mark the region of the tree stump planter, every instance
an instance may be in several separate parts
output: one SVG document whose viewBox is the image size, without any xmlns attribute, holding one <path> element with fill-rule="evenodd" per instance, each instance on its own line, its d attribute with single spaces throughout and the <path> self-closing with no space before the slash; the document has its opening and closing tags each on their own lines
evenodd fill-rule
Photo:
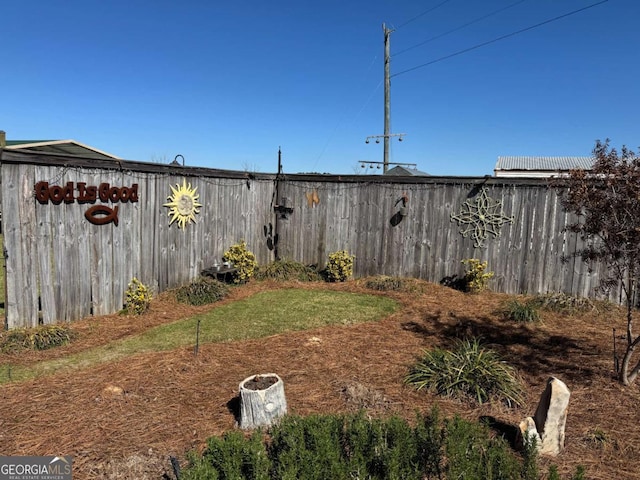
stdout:
<svg viewBox="0 0 640 480">
<path fill-rule="evenodd" d="M 284 385 L 282 379 L 277 375 L 273 373 L 254 375 L 245 379 L 239 384 L 240 398 L 240 407 L 239 426 L 243 429 L 251 429 L 263 426 L 270 426 L 282 416 L 287 413 L 287 405 L 284 390 Z"/>
</svg>

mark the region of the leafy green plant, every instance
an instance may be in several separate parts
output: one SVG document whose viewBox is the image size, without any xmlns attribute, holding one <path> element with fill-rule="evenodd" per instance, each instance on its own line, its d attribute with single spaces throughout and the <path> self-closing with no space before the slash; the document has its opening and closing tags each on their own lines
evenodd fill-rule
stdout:
<svg viewBox="0 0 640 480">
<path fill-rule="evenodd" d="M 536 305 L 531 302 L 521 302 L 517 300 L 511 300 L 505 304 L 503 311 L 504 317 L 509 320 L 522 323 L 531 323 L 539 321 L 539 314 Z"/>
<path fill-rule="evenodd" d="M 50 325 L 44 325 L 33 328 L 26 328 L 14 329 L 0 333 L 0 351 L 5 352 L 9 352 L 24 349 L 44 350 L 67 344 L 74 338 L 75 333 L 68 325 L 62 324 L 54 324 Z"/>
<path fill-rule="evenodd" d="M 329 254 L 329 260 L 326 267 L 326 275 L 329 282 L 343 282 L 353 275 L 353 270 L 355 255 L 351 255 L 345 249 L 340 251 L 334 252 Z"/>
<path fill-rule="evenodd" d="M 231 263 L 236 269 L 233 278 L 234 283 L 245 283 L 252 277 L 258 264 L 253 253 L 247 249 L 246 241 L 242 240 L 238 243 L 233 245 L 225 252 L 224 251 L 223 259 Z"/>
<path fill-rule="evenodd" d="M 470 258 L 461 261 L 465 266 L 464 282 L 467 290 L 472 293 L 477 293 L 487 289 L 489 281 L 494 277 L 494 273 L 486 271 L 488 265 L 488 261 L 482 262 L 478 259 Z"/>
<path fill-rule="evenodd" d="M 124 309 L 125 313 L 135 315 L 140 315 L 147 311 L 151 303 L 152 295 L 149 288 L 136 278 L 134 277 L 128 285 L 128 287 L 125 293 L 125 307 Z"/>
<path fill-rule="evenodd" d="M 181 287 L 176 292 L 176 299 L 180 302 L 196 306 L 208 304 L 216 302 L 224 298 L 229 293 L 229 287 L 225 284 L 215 279 L 204 277 L 200 277 L 191 283 Z"/>
<path fill-rule="evenodd" d="M 282 259 L 258 267 L 255 272 L 255 278 L 258 280 L 265 280 L 270 279 L 280 281 L 284 281 L 295 280 L 305 282 L 319 281 L 323 279 L 314 267 L 290 260 Z"/>
<path fill-rule="evenodd" d="M 424 356 L 412 367 L 404 381 L 419 390 L 424 389 L 445 396 L 474 399 L 480 404 L 484 403 L 494 398 L 503 401 L 510 406 L 523 404 L 523 389 L 514 368 L 503 362 L 495 352 L 482 346 L 477 339 L 469 340 L 459 340 L 452 351 L 445 350 L 438 348 L 425 352 Z"/>
</svg>

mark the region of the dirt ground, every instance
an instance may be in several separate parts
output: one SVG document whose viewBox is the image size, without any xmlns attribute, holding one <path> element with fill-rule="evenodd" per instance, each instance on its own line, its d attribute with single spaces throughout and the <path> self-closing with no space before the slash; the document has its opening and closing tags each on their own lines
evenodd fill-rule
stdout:
<svg viewBox="0 0 640 480">
<path fill-rule="evenodd" d="M 208 437 L 236 428 L 235 412 L 239 382 L 254 374 L 275 372 L 283 379 L 289 411 L 296 414 L 335 413 L 368 409 L 371 415 L 399 415 L 412 422 L 417 412 L 429 412 L 435 403 L 445 415 L 457 414 L 470 419 L 488 418 L 508 432 L 525 417 L 533 414 L 549 375 L 562 379 L 572 391 L 566 430 L 566 449 L 558 458 L 540 460 L 543 473 L 552 462 L 567 479 L 577 465 L 585 465 L 588 479 L 640 479 L 640 472 L 633 463 L 640 448 L 640 392 L 637 386 L 623 387 L 613 378 L 612 327 L 624 332 L 624 317 L 618 309 L 599 310 L 569 317 L 544 312 L 540 325 L 517 324 L 504 320 L 498 311 L 509 296 L 489 292 L 472 295 L 424 282 L 416 282 L 417 293 L 376 292 L 363 288 L 361 280 L 339 284 L 295 284 L 301 288 L 336 289 L 390 295 L 403 305 L 395 314 L 381 321 L 287 333 L 257 340 L 201 345 L 197 357 L 192 347 L 166 352 L 141 354 L 123 360 L 0 387 L 0 451 L 2 455 L 73 455 L 75 479 L 143 479 L 174 478 L 170 456 L 184 463 L 185 451 L 203 448 Z M 427 347 L 451 345 L 454 339 L 468 335 L 481 336 L 486 344 L 497 350 L 507 362 L 518 368 L 527 387 L 526 404 L 516 410 L 497 405 L 475 405 L 417 392 L 402 383 L 409 367 Z M 79 337 L 69 346 L 48 351 L 0 355 L 0 363 L 28 363 L 47 358 L 56 358 L 143 331 L 158 324 L 175 321 L 264 290 L 286 286 L 268 282 L 255 282 L 233 289 L 231 296 L 216 305 L 195 308 L 176 303 L 169 292 L 157 297 L 148 313 L 138 318 L 116 315 L 90 318 L 73 323 Z"/>
</svg>

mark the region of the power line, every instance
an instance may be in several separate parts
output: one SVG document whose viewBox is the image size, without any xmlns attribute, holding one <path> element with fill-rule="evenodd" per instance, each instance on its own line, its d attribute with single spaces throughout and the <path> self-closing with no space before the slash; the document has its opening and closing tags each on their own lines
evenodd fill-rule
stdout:
<svg viewBox="0 0 640 480">
<path fill-rule="evenodd" d="M 425 15 L 435 10 L 443 5 L 447 3 L 452 0 L 444 0 L 444 1 L 433 7 L 419 14 L 397 27 L 396 26 L 396 30 L 403 27 L 408 24 Z"/>
<path fill-rule="evenodd" d="M 333 130 L 329 136 L 313 164 L 313 169 L 315 169 L 318 162 L 324 154 L 334 137 L 346 116 L 346 111 L 344 111 L 341 117 L 336 124 Z M 384 80 L 381 80 L 371 93 L 368 98 L 353 118 L 350 123 L 350 125 L 354 123 L 371 100 L 376 92 L 382 84 Z M 379 56 L 375 55 L 365 73 L 367 75 L 373 66 L 378 57 Z"/>
<path fill-rule="evenodd" d="M 401 54 L 418 47 L 435 40 L 460 30 L 502 12 L 528 0 L 519 0 L 507 6 L 485 15 L 462 25 L 453 29 L 438 35 L 430 38 L 422 42 L 407 48 L 396 53 L 392 56 L 394 57 Z"/>
<path fill-rule="evenodd" d="M 505 39 L 516 35 L 539 27 L 544 25 L 581 12 L 607 2 L 609 0 L 603 0 L 593 4 L 553 18 L 528 27 L 476 45 L 459 51 L 436 59 L 426 63 L 410 68 L 394 74 L 391 76 L 393 77 L 407 73 L 423 67 L 431 65 L 439 62 L 471 51 Z"/>
</svg>

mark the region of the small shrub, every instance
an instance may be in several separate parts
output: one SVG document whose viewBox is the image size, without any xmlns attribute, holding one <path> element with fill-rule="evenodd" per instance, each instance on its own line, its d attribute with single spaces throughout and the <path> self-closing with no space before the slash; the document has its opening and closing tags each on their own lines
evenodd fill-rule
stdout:
<svg viewBox="0 0 640 480">
<path fill-rule="evenodd" d="M 28 328 L 14 329 L 0 333 L 0 350 L 4 353 L 25 349 L 42 350 L 49 349 L 67 344 L 75 337 L 75 332 L 68 326 L 64 324 L 55 324 L 51 325 L 45 325 L 33 328 Z"/>
<path fill-rule="evenodd" d="M 223 259 L 231 263 L 237 270 L 234 274 L 233 279 L 234 283 L 245 283 L 252 277 L 257 266 L 254 254 L 248 250 L 246 242 L 243 240 L 236 244 L 232 245 L 223 255 Z"/>
<path fill-rule="evenodd" d="M 313 266 L 307 266 L 301 263 L 289 260 L 277 260 L 266 265 L 258 267 L 255 272 L 255 278 L 258 280 L 265 280 L 270 279 L 280 281 L 286 281 L 295 280 L 303 282 L 310 282 L 323 280 L 318 271 Z"/>
<path fill-rule="evenodd" d="M 448 478 L 494 480 L 533 480 L 536 472 L 519 459 L 502 438 L 493 436 L 486 425 L 461 419 L 441 420 L 434 407 L 431 414 L 424 418 L 418 415 L 415 428 L 402 418 L 396 417 L 370 419 L 363 410 L 356 414 L 342 415 L 314 415 L 307 417 L 287 415 L 263 434 L 259 429 L 249 436 L 237 431 L 209 439 L 204 453 L 200 456 L 193 452 L 188 454 L 189 463 L 180 474 L 182 479 L 253 479 L 257 480 L 280 479 L 286 480 L 373 479 L 418 480 Z"/>
<path fill-rule="evenodd" d="M 353 268 L 355 257 L 354 255 L 350 255 L 346 250 L 342 250 L 329 254 L 329 260 L 326 267 L 326 275 L 329 282 L 343 282 L 353 275 Z"/>
<path fill-rule="evenodd" d="M 403 279 L 397 277 L 383 276 L 379 276 L 374 278 L 365 280 L 365 287 L 373 290 L 386 291 L 399 291 L 403 290 L 405 286 L 404 283 L 405 283 Z"/>
<path fill-rule="evenodd" d="M 592 445 L 603 449 L 609 446 L 613 446 L 614 449 L 618 449 L 618 445 L 616 440 L 599 427 L 593 427 L 585 436 L 586 442 Z"/>
<path fill-rule="evenodd" d="M 208 304 L 216 302 L 224 298 L 228 293 L 229 287 L 218 280 L 206 277 L 200 277 L 191 283 L 179 288 L 176 293 L 176 298 L 178 302 L 185 303 L 196 306 Z"/>
<path fill-rule="evenodd" d="M 466 267 L 464 281 L 467 291 L 473 293 L 477 293 L 487 289 L 489 281 L 494 276 L 494 272 L 486 272 L 488 261 L 483 262 L 474 258 L 466 259 L 461 261 Z"/>
<path fill-rule="evenodd" d="M 306 417 L 300 417 L 291 415 L 283 417 L 279 423 L 271 430 L 271 441 L 269 449 L 269 455 L 273 463 L 272 478 L 285 479 L 321 479 L 346 478 L 347 466 L 342 453 L 340 438 L 343 427 L 343 419 L 338 416 L 327 416 L 313 415 Z"/>
<path fill-rule="evenodd" d="M 521 302 L 517 300 L 511 300 L 505 305 L 503 313 L 504 317 L 509 320 L 521 323 L 531 323 L 539 321 L 539 314 L 536 306 L 531 302 Z"/>
<path fill-rule="evenodd" d="M 528 435 L 523 441 L 522 448 L 522 480 L 539 480 L 538 457 L 538 449 L 537 438 Z"/>
<path fill-rule="evenodd" d="M 241 431 L 229 431 L 221 437 L 212 437 L 207 440 L 207 446 L 202 456 L 203 462 L 198 462 L 193 455 L 190 459 L 191 469 L 187 469 L 186 475 L 180 478 L 191 479 L 211 478 L 216 479 L 242 479 L 269 480 L 269 474 L 270 464 L 260 430 L 256 430 L 247 439 Z"/>
<path fill-rule="evenodd" d="M 510 406 L 523 404 L 523 388 L 517 376 L 514 368 L 501 361 L 497 354 L 493 351 L 483 347 L 478 340 L 462 340 L 457 342 L 456 349 L 449 351 L 438 348 L 425 352 L 424 356 L 414 365 L 405 379 L 406 383 L 412 385 L 419 390 L 425 389 L 444 396 L 473 399 L 480 404 L 484 403 L 494 398 L 505 402 Z"/>
<path fill-rule="evenodd" d="M 134 277 L 128 285 L 128 287 L 125 293 L 125 307 L 124 309 L 125 313 L 135 315 L 140 315 L 147 311 L 150 305 L 152 297 L 151 293 L 148 287 Z"/>
<path fill-rule="evenodd" d="M 445 431 L 441 424 L 442 423 L 437 405 L 433 405 L 431 413 L 425 417 L 419 414 L 417 420 L 415 429 L 418 454 L 420 461 L 423 466 L 423 472 L 428 479 L 435 478 L 443 478 L 443 473 L 445 468 L 444 459 L 445 437 L 446 439 Z"/>
<path fill-rule="evenodd" d="M 579 312 L 594 311 L 598 309 L 596 302 L 584 297 L 575 297 L 562 292 L 550 293 L 535 296 L 531 301 L 533 304 L 542 309 L 566 315 L 574 314 Z M 604 310 L 606 302 L 601 302 Z"/>
<path fill-rule="evenodd" d="M 579 464 L 576 468 L 576 472 L 572 478 L 572 480 L 585 480 L 586 470 L 584 466 Z"/>
<path fill-rule="evenodd" d="M 551 465 L 549 466 L 548 479 L 551 480 L 561 480 L 558 470 L 556 465 Z"/>
<path fill-rule="evenodd" d="M 521 479 L 521 466 L 505 440 L 500 437 L 492 437 L 487 426 L 483 424 L 467 421 L 457 416 L 445 422 L 446 428 L 446 436 L 445 449 L 447 461 L 447 473 L 446 478 L 456 479 L 501 480 L 513 479 L 514 480 Z"/>
</svg>

